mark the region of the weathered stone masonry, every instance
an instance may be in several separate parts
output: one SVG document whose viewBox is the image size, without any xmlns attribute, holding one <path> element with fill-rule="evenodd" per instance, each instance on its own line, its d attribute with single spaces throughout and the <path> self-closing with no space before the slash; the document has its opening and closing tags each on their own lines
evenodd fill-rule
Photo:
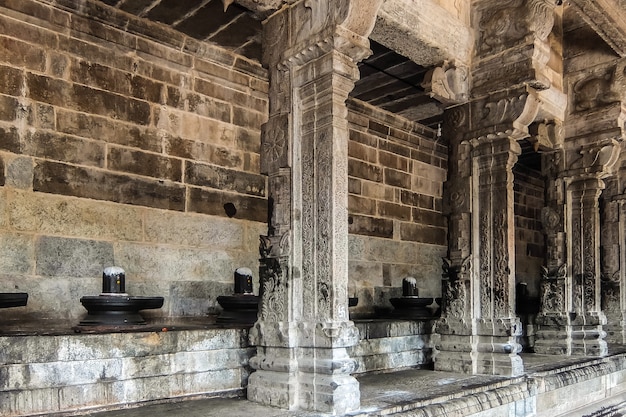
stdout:
<svg viewBox="0 0 626 417">
<path fill-rule="evenodd" d="M 420 295 L 427 297 L 440 297 L 441 290 L 438 278 L 441 268 L 441 257 L 445 255 L 447 229 L 445 219 L 441 214 L 443 187 L 447 165 L 447 147 L 443 145 L 436 131 L 409 122 L 356 101 L 349 101 L 350 141 L 348 145 L 348 156 L 349 194 L 348 198 L 350 242 L 350 288 L 359 298 L 359 304 L 353 311 L 355 315 L 371 309 L 371 305 L 382 306 L 388 305 L 388 298 L 400 295 L 402 277 L 412 276 L 417 278 Z"/>
<path fill-rule="evenodd" d="M 123 14 L 114 14 L 91 2 L 55 7 L 45 2 L 26 1 L 5 4 L 2 15 L 2 62 L 0 66 L 0 143 L 2 164 L 1 267 L 4 285 L 33 294 L 27 311 L 33 316 L 78 318 L 84 311 L 78 300 L 80 296 L 99 292 L 98 278 L 104 266 L 118 264 L 126 269 L 132 294 L 165 294 L 164 315 L 202 315 L 217 309 L 216 296 L 231 292 L 232 272 L 239 265 L 257 269 L 257 240 L 266 219 L 266 178 L 259 174 L 260 125 L 267 113 L 267 84 L 265 71 L 257 64 L 223 50 L 184 37 L 177 33 Z M 237 212 L 233 219 L 226 218 L 224 203 L 233 203 Z"/>
</svg>

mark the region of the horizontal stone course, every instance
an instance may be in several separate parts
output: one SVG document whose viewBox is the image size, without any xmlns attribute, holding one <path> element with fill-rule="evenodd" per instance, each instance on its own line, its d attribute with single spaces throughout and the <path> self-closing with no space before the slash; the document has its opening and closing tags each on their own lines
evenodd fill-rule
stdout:
<svg viewBox="0 0 626 417">
<path fill-rule="evenodd" d="M 0 36 L 0 45 L 1 61 L 19 67 L 24 67 L 30 70 L 41 72 L 44 72 L 46 67 L 46 56 L 45 49 L 41 47 L 32 45 L 32 44 L 18 40 Z"/>
<path fill-rule="evenodd" d="M 267 199 L 250 196 L 248 197 L 237 194 L 224 192 L 216 190 L 211 190 L 196 188 L 190 188 L 188 196 L 187 211 L 212 215 L 227 216 L 224 205 L 229 203 L 234 205 L 237 211 L 234 217 L 238 219 L 249 220 L 260 222 L 267 222 Z"/>
<path fill-rule="evenodd" d="M 246 194 L 256 196 L 265 196 L 266 177 L 258 174 L 253 174 L 236 171 L 217 166 L 189 162 L 186 164 L 185 173 L 186 182 L 193 185 L 204 186 L 226 191 L 234 191 L 242 194 Z"/>
<path fill-rule="evenodd" d="M 179 159 L 129 149 L 113 147 L 109 147 L 107 155 L 107 166 L 110 170 L 123 172 L 178 182 L 182 182 L 182 169 L 183 161 Z"/>
<path fill-rule="evenodd" d="M 59 336 L 0 336 L 0 376 L 0 414 L 14 416 L 86 409 L 90 407 L 112 406 L 191 395 L 239 395 L 248 375 L 247 362 L 252 353 L 247 344 L 246 331 L 241 329 L 212 329 L 214 330 L 69 335 Z"/>
<path fill-rule="evenodd" d="M 46 161 L 42 161 L 35 166 L 33 185 L 34 191 L 111 201 L 115 202 L 181 211 L 185 210 L 185 189 L 181 185 L 166 183 L 155 180 L 144 180 L 132 177 L 91 169 Z"/>
<path fill-rule="evenodd" d="M 27 134 L 23 139 L 23 147 L 21 153 L 49 160 L 59 161 L 97 167 L 103 167 L 105 158 L 105 149 L 103 143 L 89 140 L 85 140 L 81 138 L 47 131 L 37 131 L 32 134 Z"/>
<path fill-rule="evenodd" d="M 162 149 L 162 139 L 155 128 L 138 126 L 107 118 L 102 116 L 90 114 L 90 115 L 64 109 L 56 109 L 56 126 L 58 131 L 69 134 L 78 136 L 136 148 L 159 153 Z"/>
</svg>

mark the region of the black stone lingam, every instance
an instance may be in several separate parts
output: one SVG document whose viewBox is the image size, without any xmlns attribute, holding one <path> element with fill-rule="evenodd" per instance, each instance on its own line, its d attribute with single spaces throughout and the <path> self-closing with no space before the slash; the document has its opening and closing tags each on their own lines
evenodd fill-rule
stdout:
<svg viewBox="0 0 626 417">
<path fill-rule="evenodd" d="M 426 307 L 433 303 L 433 298 L 424 298 L 418 296 L 417 280 L 412 277 L 405 277 L 402 282 L 403 296 L 396 298 L 391 298 L 390 301 L 394 308 L 392 312 L 392 317 L 412 319 L 432 318 L 431 311 Z"/>
<path fill-rule="evenodd" d="M 102 286 L 102 293 L 97 296 L 83 296 L 80 300 L 81 304 L 88 310 L 88 315 L 78 324 L 82 326 L 111 325 L 142 325 L 147 323 L 139 313 L 140 310 L 161 308 L 164 302 L 164 297 L 152 297 L 130 296 L 125 291 L 125 272 L 122 268 L 116 267 L 108 267 L 103 271 Z"/>
<path fill-rule="evenodd" d="M 237 268 L 234 273 L 234 294 L 226 296 L 218 296 L 217 300 L 223 310 L 216 320 L 216 323 L 223 324 L 251 326 L 256 322 L 260 297 L 253 294 L 253 286 L 252 281 L 253 277 L 252 272 L 249 268 Z"/>
<path fill-rule="evenodd" d="M 28 293 L 0 293 L 0 308 L 6 308 L 15 307 L 26 306 L 28 298 Z"/>
</svg>

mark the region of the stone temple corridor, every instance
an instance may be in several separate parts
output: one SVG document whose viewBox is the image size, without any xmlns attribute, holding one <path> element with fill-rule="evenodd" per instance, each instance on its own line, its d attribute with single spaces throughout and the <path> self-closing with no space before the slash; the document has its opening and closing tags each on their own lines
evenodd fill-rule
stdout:
<svg viewBox="0 0 626 417">
<path fill-rule="evenodd" d="M 376 416 L 487 417 L 622 416 L 626 407 L 626 0 L 0 0 L 0 416 L 93 416 Z"/>
</svg>

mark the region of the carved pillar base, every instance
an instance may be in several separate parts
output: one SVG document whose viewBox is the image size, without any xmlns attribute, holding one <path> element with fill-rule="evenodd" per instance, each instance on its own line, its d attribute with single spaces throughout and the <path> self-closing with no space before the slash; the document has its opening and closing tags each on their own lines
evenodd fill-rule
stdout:
<svg viewBox="0 0 626 417">
<path fill-rule="evenodd" d="M 433 354 L 434 370 L 441 371 L 469 374 L 473 374 L 474 362 L 472 354 L 473 336 L 469 335 L 435 334 L 433 338 L 435 350 Z"/>
<path fill-rule="evenodd" d="M 552 314 L 539 314 L 536 320 L 538 327 L 535 338 L 534 352 L 539 354 L 558 355 L 569 355 L 571 348 L 571 336 L 568 330 L 569 318 L 567 315 Z"/>
<path fill-rule="evenodd" d="M 537 318 L 539 329 L 536 336 L 535 352 L 541 354 L 587 356 L 606 356 L 608 352 L 606 338 L 606 331 L 602 328 L 606 322 L 606 318 L 603 313 L 590 313 L 584 316 L 578 316 L 542 315 Z"/>
<path fill-rule="evenodd" d="M 523 374 L 524 370 L 523 362 L 519 354 L 522 349 L 519 339 L 522 334 L 522 327 L 519 318 L 512 318 L 500 319 L 496 321 L 485 321 L 479 320 L 476 326 L 478 334 L 475 338 L 476 343 L 474 348 L 475 366 L 475 372 L 479 374 L 483 374 L 509 376 L 517 376 Z"/>
<path fill-rule="evenodd" d="M 252 363 L 252 367 L 258 367 L 256 371 L 250 375 L 247 391 L 247 396 L 249 400 L 267 405 L 290 410 L 302 409 L 322 412 L 332 415 L 344 415 L 348 412 L 358 410 L 360 406 L 360 390 L 358 381 L 349 374 L 344 373 L 346 364 L 352 371 L 355 366 L 354 361 L 349 359 L 345 348 L 337 349 L 305 349 L 265 348 L 262 355 L 257 355 Z M 296 361 L 292 359 L 296 351 L 298 357 L 315 358 L 303 360 L 309 364 L 305 364 L 302 359 L 297 361 L 300 371 L 294 371 Z M 310 372 L 304 372 L 300 370 L 307 367 L 311 367 Z"/>
<path fill-rule="evenodd" d="M 360 390 L 358 381 L 350 375 L 356 370 L 356 362 L 347 354 L 347 347 L 355 345 L 358 341 L 358 330 L 352 322 L 330 322 L 324 323 L 302 322 L 280 322 L 267 325 L 257 322 L 250 332 L 251 342 L 257 345 L 257 355 L 251 359 L 250 365 L 257 370 L 251 374 L 248 382 L 247 395 L 249 400 L 271 406 L 292 410 L 301 409 L 321 412 L 331 415 L 342 415 L 360 408 Z"/>
<path fill-rule="evenodd" d="M 360 390 L 358 381 L 349 374 L 356 369 L 356 362 L 349 357 L 345 348 L 325 349 L 312 348 L 308 349 L 301 349 L 300 358 L 306 358 L 299 361 L 300 369 L 305 371 L 299 373 L 300 406 L 304 409 L 318 411 L 335 415 L 344 415 L 348 412 L 358 410 L 360 406 Z"/>
<path fill-rule="evenodd" d="M 622 295 L 620 281 L 614 280 L 603 279 L 601 283 L 601 299 L 602 311 L 606 315 L 607 323 L 604 328 L 607 334 L 606 339 L 607 343 L 614 344 L 624 344 L 626 341 L 626 319 L 626 311 L 621 310 L 621 297 Z M 618 274 L 614 274 L 620 278 Z"/>
<path fill-rule="evenodd" d="M 479 321 L 474 327 L 480 334 L 472 334 L 471 328 L 461 322 L 446 320 L 440 320 L 437 324 L 436 332 L 433 336 L 435 350 L 433 359 L 435 370 L 471 374 L 480 374 L 510 376 L 515 376 L 523 374 L 524 370 L 523 362 L 519 354 L 522 348 L 518 340 L 521 335 L 521 324 L 517 318 L 499 320 L 495 323 L 490 323 Z"/>
<path fill-rule="evenodd" d="M 626 311 L 620 312 L 606 312 L 607 320 L 608 324 L 603 327 L 606 333 L 606 339 L 607 344 L 626 344 Z"/>
<path fill-rule="evenodd" d="M 573 321 L 570 327 L 571 341 L 571 355 L 598 356 L 606 356 L 608 353 L 608 348 L 605 340 L 606 334 L 602 326 L 606 324 L 606 318 L 602 312 L 597 313 L 588 313 L 583 316 L 579 315 Z"/>
<path fill-rule="evenodd" d="M 293 349 L 285 348 L 257 347 L 257 354 L 250 362 L 251 366 L 257 370 L 249 376 L 247 391 L 247 396 L 249 400 L 271 406 L 292 410 L 297 409 L 299 404 L 298 395 L 298 386 L 297 363 L 294 358 L 294 353 Z"/>
</svg>

